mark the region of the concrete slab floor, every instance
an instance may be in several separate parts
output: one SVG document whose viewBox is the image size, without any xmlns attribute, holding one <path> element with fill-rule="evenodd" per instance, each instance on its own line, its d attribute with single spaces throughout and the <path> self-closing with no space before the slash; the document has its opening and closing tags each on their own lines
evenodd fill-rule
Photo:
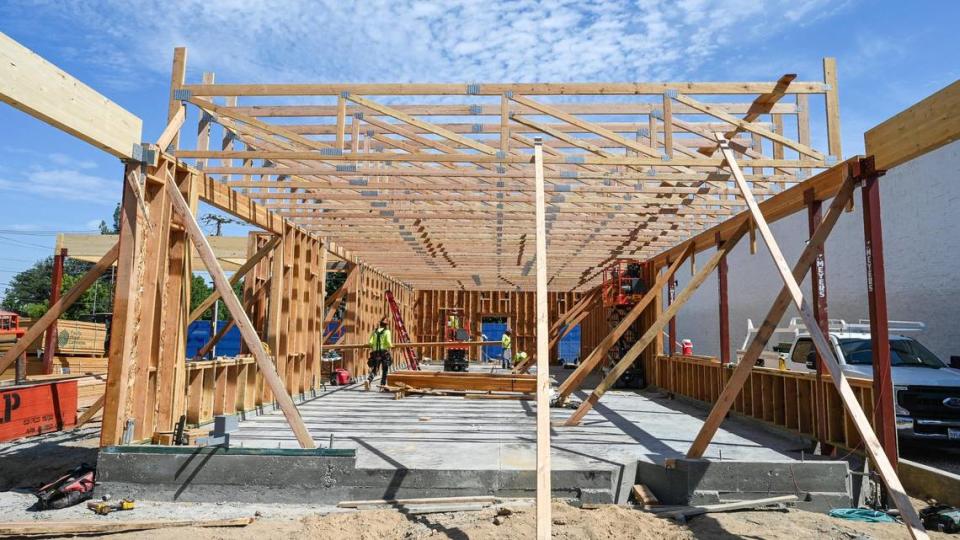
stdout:
<svg viewBox="0 0 960 540">
<path fill-rule="evenodd" d="M 450 396 L 410 396 L 396 401 L 391 393 L 376 392 L 376 383 L 369 392 L 358 386 L 333 388 L 298 406 L 314 440 L 326 448 L 332 433 L 335 448 L 356 448 L 358 468 L 390 469 L 495 470 L 533 470 L 535 466 L 535 401 L 476 400 Z M 649 392 L 610 391 L 578 427 L 553 427 L 552 432 L 552 464 L 554 470 L 621 469 L 638 461 L 659 462 L 668 457 L 682 457 L 705 419 L 705 410 Z M 707 458 L 766 461 L 799 459 L 800 442 L 739 420 L 729 420 L 721 427 L 707 452 Z M 297 443 L 279 410 L 242 421 L 238 432 L 231 435 L 231 444 L 248 447 L 297 448 Z M 551 409 L 553 422 L 564 420 L 573 412 L 569 409 Z"/>
</svg>

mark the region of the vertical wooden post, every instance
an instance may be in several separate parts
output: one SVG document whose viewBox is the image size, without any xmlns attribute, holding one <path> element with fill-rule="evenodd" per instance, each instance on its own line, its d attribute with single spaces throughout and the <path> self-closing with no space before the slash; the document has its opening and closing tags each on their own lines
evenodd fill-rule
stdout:
<svg viewBox="0 0 960 540">
<path fill-rule="evenodd" d="M 719 356 L 721 365 L 724 366 L 730 363 L 730 343 L 729 320 L 728 285 L 728 271 L 727 258 L 725 255 L 720 261 L 717 268 L 718 282 L 718 302 L 720 355 Z M 723 242 L 718 231 L 716 235 L 716 246 L 718 250 L 722 248 Z"/>
<path fill-rule="evenodd" d="M 891 373 L 891 360 L 885 286 L 885 275 L 883 253 L 883 240 L 880 210 L 879 175 L 873 167 L 872 158 L 866 158 L 869 160 L 862 186 L 863 214 L 866 273 L 873 361 L 874 428 L 889 460 L 896 468 L 898 460 L 897 438 L 895 420 L 893 385 Z"/>
<path fill-rule="evenodd" d="M 187 52 L 186 47 L 179 47 L 174 49 L 174 56 L 172 68 L 170 92 L 169 97 L 167 122 L 171 121 L 176 115 L 179 109 L 183 105 L 174 96 L 175 91 L 180 89 L 185 83 Z M 169 149 L 176 150 L 179 146 L 180 130 L 179 129 L 169 145 Z"/>
<path fill-rule="evenodd" d="M 129 392 L 131 368 L 136 351 L 135 335 L 139 324 L 140 307 L 139 302 L 144 266 L 142 245 L 145 220 L 140 211 L 136 196 L 129 181 L 124 181 L 120 220 L 119 247 L 112 318 L 107 379 L 106 383 L 104 411 L 102 420 L 100 446 L 117 445 L 121 441 L 130 406 Z M 139 164 L 128 164 L 125 173 L 136 181 Z"/>
<path fill-rule="evenodd" d="M 546 246 L 544 176 L 542 139 L 538 137 L 535 141 L 534 149 L 536 194 L 536 248 L 537 356 L 537 492 L 536 500 L 537 514 L 537 539 L 548 540 L 551 536 L 551 459 L 550 426 L 548 305 L 547 298 L 547 253 Z"/>
<path fill-rule="evenodd" d="M 816 257 L 811 269 L 812 300 L 811 305 L 815 318 L 822 332 L 829 336 L 829 327 L 824 248 L 822 244 L 816 251 Z M 815 403 L 815 412 L 817 419 L 817 437 L 821 444 L 821 455 L 832 455 L 833 447 L 825 442 L 828 440 L 826 425 L 826 403 L 822 381 L 822 376 L 826 373 L 826 369 L 818 352 L 816 352 L 816 371 L 817 383 L 814 395 Z M 812 189 L 804 192 L 804 198 L 807 208 L 809 237 L 813 237 L 822 220 L 822 201 L 816 200 Z"/>
<path fill-rule="evenodd" d="M 830 156 L 838 160 L 842 158 L 838 87 L 838 79 L 837 74 L 836 59 L 831 57 L 825 57 L 823 60 L 823 69 L 824 81 L 828 86 L 825 98 L 825 109 L 827 130 L 828 148 Z"/>
<path fill-rule="evenodd" d="M 676 322 L 675 318 L 671 318 L 668 324 L 668 340 L 669 338 L 668 351 L 669 355 L 672 356 L 676 354 L 677 333 Z M 667 303 L 668 307 L 674 303 L 676 299 L 676 286 L 677 282 L 674 276 L 671 276 L 668 282 Z"/>
<path fill-rule="evenodd" d="M 63 280 L 64 263 L 67 256 L 67 248 L 61 248 L 60 252 L 54 255 L 50 296 L 48 305 L 52 306 L 59 301 Z M 52 374 L 52 366 L 54 353 L 57 345 L 58 337 L 57 324 L 55 320 L 47 330 L 45 335 L 43 356 L 42 363 L 42 372 L 46 375 Z"/>
</svg>

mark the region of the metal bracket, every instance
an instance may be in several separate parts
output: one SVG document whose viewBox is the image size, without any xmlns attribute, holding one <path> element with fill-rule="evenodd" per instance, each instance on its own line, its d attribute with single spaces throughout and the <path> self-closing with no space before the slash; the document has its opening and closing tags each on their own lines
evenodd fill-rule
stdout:
<svg viewBox="0 0 960 540">
<path fill-rule="evenodd" d="M 661 160 L 664 161 L 670 161 L 671 159 L 671 157 L 670 156 L 666 154 L 662 154 L 661 156 Z"/>
<path fill-rule="evenodd" d="M 366 178 L 356 178 L 354 179 L 350 179 L 349 182 L 350 185 L 359 186 L 364 186 L 368 185 L 368 179 Z"/>
<path fill-rule="evenodd" d="M 214 417 L 214 429 L 208 433 L 209 436 L 200 438 L 196 441 L 198 446 L 221 446 L 225 448 L 229 448 L 230 433 L 237 431 L 239 428 L 239 418 L 235 415 L 219 415 Z"/>
<path fill-rule="evenodd" d="M 514 94 L 514 92 L 508 90 L 503 93 L 504 96 L 508 98 L 513 98 Z"/>
<path fill-rule="evenodd" d="M 392 210 L 381 210 L 380 212 L 380 216 L 383 217 L 394 217 L 394 211 Z"/>
<path fill-rule="evenodd" d="M 664 91 L 664 94 L 670 98 L 675 98 L 677 97 L 679 93 L 677 89 L 668 89 Z"/>
<path fill-rule="evenodd" d="M 564 158 L 564 162 L 570 164 L 581 164 L 585 162 L 584 157 L 580 156 L 567 156 Z"/>
<path fill-rule="evenodd" d="M 659 120 L 663 120 L 663 113 L 661 109 L 656 108 L 651 110 L 650 115 L 651 116 Z"/>
<path fill-rule="evenodd" d="M 553 189 L 557 192 L 571 192 L 573 187 L 569 184 L 556 184 Z"/>
<path fill-rule="evenodd" d="M 320 151 L 321 155 L 332 156 L 343 156 L 343 150 L 336 148 L 321 148 Z"/>
<path fill-rule="evenodd" d="M 350 92 L 348 91 L 343 91 L 340 93 L 340 97 L 346 99 L 350 97 Z"/>
<path fill-rule="evenodd" d="M 480 105 L 472 105 L 469 107 L 469 111 L 471 115 L 478 115 L 482 114 L 482 106 Z"/>
<path fill-rule="evenodd" d="M 368 197 L 375 197 L 379 195 L 379 191 L 377 190 L 362 190 L 361 192 L 361 196 Z"/>
<path fill-rule="evenodd" d="M 507 156 L 505 151 L 499 150 L 496 153 L 496 158 L 499 159 L 506 159 Z"/>
<path fill-rule="evenodd" d="M 385 201 L 373 201 L 370 203 L 372 208 L 386 208 L 387 206 L 387 202 Z"/>
<path fill-rule="evenodd" d="M 192 98 L 192 91 L 188 89 L 184 89 L 180 88 L 181 89 L 174 89 L 173 94 L 173 100 L 184 101 L 188 100 Z"/>
<path fill-rule="evenodd" d="M 561 178 L 565 178 L 574 179 L 578 178 L 578 172 L 576 171 L 561 171 L 560 174 Z"/>
<path fill-rule="evenodd" d="M 364 118 L 364 114 L 361 110 L 360 112 L 357 112 L 353 113 L 354 120 L 355 119 L 361 120 Z"/>
<path fill-rule="evenodd" d="M 337 172 L 357 172 L 357 164 L 339 164 L 335 166 Z"/>
<path fill-rule="evenodd" d="M 146 143 L 141 143 L 139 144 L 134 144 L 131 153 L 130 159 L 135 162 L 151 166 L 157 166 L 159 158 L 159 150 L 154 144 Z"/>
<path fill-rule="evenodd" d="M 474 123 L 471 128 L 473 133 L 478 134 L 483 132 L 483 125 L 479 123 Z"/>
<path fill-rule="evenodd" d="M 824 160 L 826 164 L 831 165 L 835 165 L 838 161 L 837 157 L 835 156 L 826 156 Z"/>
<path fill-rule="evenodd" d="M 466 93 L 470 95 L 476 95 L 480 93 L 480 85 L 476 83 L 472 83 L 474 84 L 468 84 L 466 87 Z"/>
</svg>

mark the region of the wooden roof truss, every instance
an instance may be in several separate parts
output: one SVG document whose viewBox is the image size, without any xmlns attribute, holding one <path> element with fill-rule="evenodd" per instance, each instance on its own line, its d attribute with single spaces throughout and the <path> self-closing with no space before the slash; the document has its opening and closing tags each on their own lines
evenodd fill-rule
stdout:
<svg viewBox="0 0 960 540">
<path fill-rule="evenodd" d="M 213 74 L 205 74 L 203 84 L 172 84 L 174 97 L 200 110 L 197 143 L 191 150 L 181 138 L 177 154 L 217 180 L 314 234 L 331 238 L 358 257 L 417 288 L 532 289 L 534 208 L 533 142 L 543 139 L 547 202 L 548 278 L 551 290 L 568 290 L 597 283 L 602 266 L 618 257 L 650 258 L 746 209 L 723 163 L 714 133 L 725 132 L 759 201 L 768 198 L 838 161 L 841 155 L 834 60 L 824 59 L 824 82 L 799 82 L 789 74 L 773 82 L 717 83 L 399 84 L 215 84 Z M 811 142 L 811 101 L 825 111 L 825 121 L 815 123 L 828 148 L 816 149 Z M 215 125 L 222 134 L 222 143 L 211 149 Z"/>
</svg>

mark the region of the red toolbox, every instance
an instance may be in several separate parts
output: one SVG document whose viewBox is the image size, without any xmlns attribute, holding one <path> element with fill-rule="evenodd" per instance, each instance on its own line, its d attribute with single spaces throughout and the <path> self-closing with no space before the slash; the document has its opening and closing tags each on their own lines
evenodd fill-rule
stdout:
<svg viewBox="0 0 960 540">
<path fill-rule="evenodd" d="M 26 384 L 14 386 L 0 386 L 0 442 L 56 431 L 75 425 L 77 418 L 77 384 L 75 379 L 49 382 Z"/>
</svg>

